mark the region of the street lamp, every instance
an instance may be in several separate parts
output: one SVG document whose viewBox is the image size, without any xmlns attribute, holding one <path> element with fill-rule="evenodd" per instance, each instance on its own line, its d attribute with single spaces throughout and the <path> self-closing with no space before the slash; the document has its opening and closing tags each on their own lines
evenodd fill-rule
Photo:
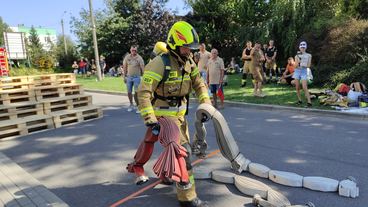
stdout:
<svg viewBox="0 0 368 207">
<path fill-rule="evenodd" d="M 95 60 L 97 71 L 98 81 L 100 81 L 102 80 L 101 75 L 101 70 L 99 58 L 98 47 L 97 41 L 96 30 L 95 21 L 93 13 L 92 0 L 89 0 L 90 17 L 92 28 L 93 42 L 94 46 Z"/>
<path fill-rule="evenodd" d="M 64 48 L 65 52 L 65 56 L 67 56 L 67 48 L 66 39 L 64 31 L 64 20 L 63 22 L 64 15 L 68 12 L 64 11 L 61 19 L 62 32 L 63 36 Z"/>
</svg>

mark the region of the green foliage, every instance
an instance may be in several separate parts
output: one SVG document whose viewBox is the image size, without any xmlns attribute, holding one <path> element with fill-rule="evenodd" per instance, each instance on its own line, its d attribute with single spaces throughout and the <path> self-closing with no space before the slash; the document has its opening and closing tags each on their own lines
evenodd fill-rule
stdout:
<svg viewBox="0 0 368 207">
<path fill-rule="evenodd" d="M 131 45 L 138 45 L 139 54 L 148 59 L 154 45 L 158 40 L 165 41 L 168 30 L 175 20 L 174 16 L 167 11 L 164 7 L 166 0 L 147 0 L 143 1 L 133 0 L 115 0 L 110 2 L 108 6 L 110 9 L 107 11 L 95 11 L 97 33 L 99 49 L 100 53 L 105 56 L 107 61 L 115 64 L 122 60 L 123 56 L 129 51 Z M 75 17 L 71 20 L 74 33 L 79 37 L 81 53 L 85 57 L 93 57 L 92 37 L 91 33 L 89 15 L 88 10 L 81 10 L 79 19 Z"/>
<path fill-rule="evenodd" d="M 52 69 L 41 70 L 34 68 L 26 68 L 20 67 L 22 68 L 12 68 L 10 71 L 10 76 L 26 76 L 33 75 L 50 74 L 54 73 L 56 72 Z"/>
<path fill-rule="evenodd" d="M 361 82 L 365 84 L 366 86 L 368 83 L 368 59 L 365 60 L 360 62 L 351 68 L 343 70 L 337 72 L 331 77 L 331 81 L 329 82 L 329 86 L 333 87 L 339 84 L 340 83 L 344 83 L 349 84 L 353 82 Z"/>
<path fill-rule="evenodd" d="M 4 39 L 3 32 L 10 32 L 10 30 L 8 26 L 3 20 L 1 16 L 0 17 L 0 46 L 1 48 L 4 44 Z"/>
<path fill-rule="evenodd" d="M 327 35 L 321 48 L 320 59 L 320 64 L 329 64 L 340 65 L 344 64 L 353 65 L 358 62 L 359 58 L 358 54 L 363 54 L 368 48 L 368 20 L 358 20 L 352 19 L 330 30 Z"/>
<path fill-rule="evenodd" d="M 56 59 L 58 62 L 60 67 L 63 68 L 67 68 L 69 67 L 74 63 L 72 62 L 78 59 L 78 55 L 76 49 L 76 47 L 74 43 L 68 35 L 67 37 L 66 35 L 65 40 L 67 47 L 67 55 L 65 55 L 64 37 L 61 35 L 59 36 L 58 36 L 56 45 L 53 49 L 53 53 L 55 54 Z"/>
<path fill-rule="evenodd" d="M 26 41 L 28 53 L 30 57 L 32 65 L 40 69 L 48 69 L 46 70 L 53 68 L 55 64 L 55 60 L 54 55 L 52 52 L 48 52 L 44 50 L 34 27 L 32 26 L 30 31 L 30 35 Z"/>
<path fill-rule="evenodd" d="M 344 13 L 348 14 L 354 17 L 361 19 L 368 19 L 368 1 L 366 0 L 340 0 L 341 8 L 341 12 Z"/>
</svg>

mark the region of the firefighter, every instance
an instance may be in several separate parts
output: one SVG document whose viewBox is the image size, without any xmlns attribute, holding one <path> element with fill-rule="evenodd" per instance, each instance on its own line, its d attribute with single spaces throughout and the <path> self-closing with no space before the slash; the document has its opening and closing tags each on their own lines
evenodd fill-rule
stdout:
<svg viewBox="0 0 368 207">
<path fill-rule="evenodd" d="M 143 166 L 148 160 L 152 154 L 154 142 L 157 141 L 160 128 L 158 121 L 158 117 L 165 117 L 170 119 L 176 123 L 180 130 L 180 144 L 186 148 L 189 154 L 191 150 L 189 139 L 188 124 L 185 117 L 188 107 L 188 100 L 189 94 L 193 88 L 200 103 L 206 103 L 211 104 L 207 88 L 200 75 L 199 71 L 191 57 L 191 49 L 198 49 L 199 45 L 199 38 L 194 28 L 188 22 L 180 21 L 174 24 L 170 30 L 167 39 L 167 46 L 168 52 L 155 57 L 145 67 L 141 84 L 138 90 L 139 109 L 147 129 L 145 140 L 141 144 L 138 149 L 134 158 L 134 162 L 128 165 L 128 171 L 136 174 L 137 178 L 137 184 L 146 182 L 148 179 L 144 172 Z M 207 202 L 203 202 L 197 197 L 192 170 L 191 162 L 188 155 L 186 159 L 187 168 L 190 178 L 190 183 L 176 183 L 177 195 L 180 205 L 184 207 L 208 207 Z"/>
<path fill-rule="evenodd" d="M 248 73 L 252 79 L 252 73 L 251 68 L 252 68 L 250 64 L 251 62 L 251 58 L 250 54 L 252 49 L 252 43 L 251 41 L 247 41 L 246 43 L 246 47 L 243 51 L 242 56 L 242 60 L 244 60 L 243 71 L 243 73 L 241 83 L 241 87 L 245 87 L 246 85 Z"/>
</svg>

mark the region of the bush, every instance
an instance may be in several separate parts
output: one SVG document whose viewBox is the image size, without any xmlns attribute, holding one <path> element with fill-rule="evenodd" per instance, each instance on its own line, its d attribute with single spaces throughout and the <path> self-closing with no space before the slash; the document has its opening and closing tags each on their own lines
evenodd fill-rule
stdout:
<svg viewBox="0 0 368 207">
<path fill-rule="evenodd" d="M 360 58 L 357 54 L 363 54 L 367 48 L 368 44 L 368 20 L 358 20 L 352 19 L 345 22 L 336 27 L 331 29 L 327 35 L 321 48 L 320 59 L 320 64 L 340 65 L 344 64 L 344 65 L 348 64 L 353 65 L 357 63 Z"/>
<path fill-rule="evenodd" d="M 32 68 L 14 68 L 10 70 L 10 76 L 24 76 L 35 75 L 48 74 L 55 73 L 54 69 L 47 69 L 43 70 Z"/>
<path fill-rule="evenodd" d="M 356 82 L 361 82 L 365 84 L 366 86 L 368 83 L 368 60 L 365 60 L 360 62 L 353 67 L 348 69 L 337 72 L 331 77 L 331 81 L 329 85 L 329 86 L 333 87 L 340 83 L 351 84 L 349 83 Z"/>
</svg>

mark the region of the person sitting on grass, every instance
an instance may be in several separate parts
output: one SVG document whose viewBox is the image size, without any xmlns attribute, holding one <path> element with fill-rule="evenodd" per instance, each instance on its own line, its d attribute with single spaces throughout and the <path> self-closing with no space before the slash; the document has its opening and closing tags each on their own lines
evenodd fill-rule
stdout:
<svg viewBox="0 0 368 207">
<path fill-rule="evenodd" d="M 299 46 L 299 50 L 296 56 L 295 57 L 295 64 L 297 67 L 294 72 L 293 78 L 295 79 L 295 84 L 297 95 L 298 100 L 297 105 L 301 105 L 302 103 L 300 92 L 300 87 L 299 80 L 301 80 L 303 89 L 305 94 L 305 96 L 307 99 L 307 107 L 311 107 L 312 105 L 307 85 L 308 75 L 308 70 L 307 70 L 311 65 L 312 55 L 306 52 L 307 47 L 307 43 L 305 41 L 301 41 Z"/>
<path fill-rule="evenodd" d="M 293 76 L 295 68 L 295 62 L 293 57 L 289 57 L 288 59 L 288 63 L 286 67 L 286 69 L 282 75 L 282 76 L 279 81 L 279 83 L 284 84 L 292 85 L 292 83 L 294 79 L 292 76 Z"/>
</svg>

